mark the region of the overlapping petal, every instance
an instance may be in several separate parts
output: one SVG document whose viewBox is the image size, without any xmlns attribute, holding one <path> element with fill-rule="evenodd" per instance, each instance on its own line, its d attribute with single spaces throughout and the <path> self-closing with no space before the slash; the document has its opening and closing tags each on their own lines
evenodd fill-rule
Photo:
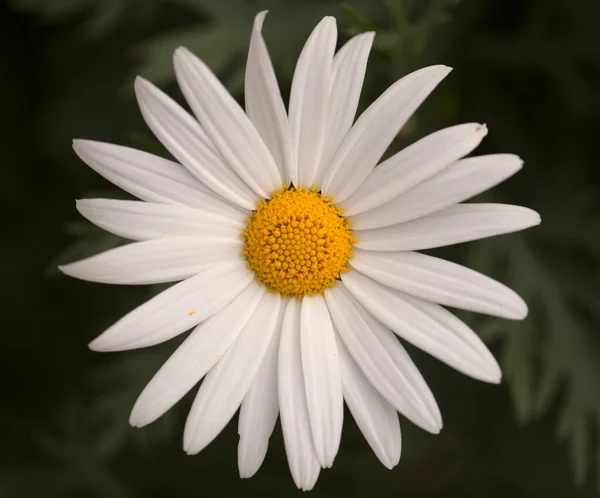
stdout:
<svg viewBox="0 0 600 498">
<path fill-rule="evenodd" d="M 404 349 L 391 332 L 369 315 L 359 302 L 358 295 L 355 299 L 343 285 L 339 284 L 334 288 L 326 292 L 327 303 L 335 323 L 336 329 L 352 356 L 367 378 L 390 404 L 415 424 L 432 433 L 438 433 L 442 426 L 441 416 L 433 395 L 422 377 Z M 350 291 L 355 280 L 350 278 Z"/>
<path fill-rule="evenodd" d="M 500 374 L 496 361 L 473 331 L 451 314 L 436 304 L 423 301 L 380 284 L 356 271 L 344 274 L 343 281 L 346 287 L 363 306 L 380 322 L 390 328 L 399 336 L 447 364 L 460 371 L 475 378 L 494 383 L 499 382 Z"/>
<path fill-rule="evenodd" d="M 73 147 L 78 156 L 93 169 L 115 185 L 144 201 L 188 206 L 203 210 L 218 211 L 235 219 L 239 218 L 241 212 L 219 197 L 180 164 L 133 148 L 89 140 L 73 140 Z"/>
<path fill-rule="evenodd" d="M 240 438 L 238 446 L 238 465 L 241 478 L 252 477 L 260 467 L 266 455 L 269 439 L 274 429 L 279 412 L 279 406 L 277 392 L 277 384 L 278 357 L 281 327 L 285 310 L 287 306 L 287 300 L 281 300 L 278 320 L 269 346 L 259 370 L 252 384 L 241 405 L 238 426 L 238 431 Z"/>
<path fill-rule="evenodd" d="M 320 184 L 323 175 L 337 149 L 352 126 L 358 106 L 361 91 L 366 71 L 367 61 L 372 45 L 374 37 L 374 32 L 367 32 L 353 37 L 336 53 L 333 62 L 333 72 L 331 92 L 329 100 L 329 110 L 325 136 L 325 142 L 321 160 L 320 170 L 315 181 Z"/>
<path fill-rule="evenodd" d="M 312 489 L 319 475 L 321 466 L 315 452 L 309 416 L 302 362 L 301 345 L 301 302 L 296 299 L 291 299 L 288 303 L 283 318 L 278 359 L 278 393 L 281 424 L 287 458 L 291 474 L 297 487 L 305 491 Z"/>
<path fill-rule="evenodd" d="M 336 23 L 334 17 L 325 17 L 315 28 L 309 37 L 299 57 L 294 74 L 291 88 L 289 108 L 289 119 L 293 145 L 297 160 L 297 171 L 292 171 L 291 181 L 297 186 L 312 187 L 320 173 L 319 168 L 324 145 L 329 109 L 329 99 L 332 82 L 333 59 L 337 36 Z"/>
<path fill-rule="evenodd" d="M 392 199 L 396 198 L 414 186 L 437 173 L 458 159 L 466 155 L 476 148 L 487 133 L 487 129 L 485 125 L 474 123 L 469 123 L 448 128 L 434 133 L 422 139 L 407 147 L 379 165 L 370 174 L 358 190 L 341 204 L 346 215 L 351 216 L 374 208 L 383 204 Z"/>
<path fill-rule="evenodd" d="M 241 179 L 263 198 L 267 198 L 272 190 L 280 187 L 283 180 L 271 155 L 256 129 L 236 100 L 231 96 L 212 72 L 199 58 L 183 47 L 179 47 L 174 53 L 174 66 L 179 85 L 189 104 L 216 148 Z"/>
<path fill-rule="evenodd" d="M 277 324 L 281 299 L 273 293 L 264 292 L 254 312 L 235 342 L 222 356 L 203 381 L 187 419 L 184 434 L 184 449 L 189 454 L 197 453 L 206 447 L 221 431 L 234 415 L 249 389 L 262 363 L 274 333 Z"/>
<path fill-rule="evenodd" d="M 331 195 L 336 203 L 343 202 L 357 189 L 372 171 L 400 129 L 440 81 L 452 70 L 445 66 L 439 65 L 418 70 L 406 76 L 394 84 L 363 112 L 338 148 L 325 174 L 321 190 L 327 195 Z"/>
<path fill-rule="evenodd" d="M 256 16 L 252 31 L 245 76 L 245 103 L 246 113 L 267 146 L 285 184 L 290 184 L 292 173 L 296 171 L 296 159 L 292 142 L 288 118 L 272 64 L 261 31 L 265 16 L 267 12 L 263 11 Z"/>
<path fill-rule="evenodd" d="M 253 280 L 254 276 L 245 266 L 244 262 L 237 262 L 220 265 L 174 285 L 127 314 L 89 344 L 90 348 L 97 351 L 115 351 L 133 349 L 154 345 L 170 339 L 191 328 L 219 311 L 230 302 Z"/>
<path fill-rule="evenodd" d="M 234 171 L 229 168 L 220 154 L 197 121 L 172 99 L 152 84 L 142 78 L 138 77 L 135 83 L 135 91 L 142 114 L 147 124 L 164 146 L 197 178 L 215 192 L 236 205 L 246 209 L 254 209 L 256 200 L 255 194 L 252 190 Z"/>
<path fill-rule="evenodd" d="M 353 268 L 387 286 L 429 301 L 461 309 L 517 320 L 525 318 L 528 311 L 526 304 L 521 297 L 509 288 L 490 278 L 466 267 L 438 258 L 414 252 L 377 252 L 358 249 L 350 263 Z"/>
<path fill-rule="evenodd" d="M 522 166 L 522 160 L 517 156 L 510 154 L 498 154 L 494 155 L 473 157 L 457 161 L 433 177 L 423 182 L 396 198 L 370 210 L 358 214 L 352 217 L 354 228 L 358 230 L 378 228 L 392 225 L 416 219 L 441 210 L 470 198 L 490 188 L 516 173 Z"/>
<path fill-rule="evenodd" d="M 265 289 L 256 283 L 251 283 L 220 311 L 196 327 L 153 377 L 137 399 L 130 417 L 131 426 L 141 427 L 151 423 L 167 411 L 201 380 L 235 341 L 248 322 L 265 293 Z"/>
<path fill-rule="evenodd" d="M 361 432 L 379 459 L 387 468 L 391 469 L 398 464 L 401 452 L 401 437 L 400 426 L 397 413 L 394 407 L 386 401 L 365 376 L 340 339 L 338 346 L 344 398 Z"/>
</svg>

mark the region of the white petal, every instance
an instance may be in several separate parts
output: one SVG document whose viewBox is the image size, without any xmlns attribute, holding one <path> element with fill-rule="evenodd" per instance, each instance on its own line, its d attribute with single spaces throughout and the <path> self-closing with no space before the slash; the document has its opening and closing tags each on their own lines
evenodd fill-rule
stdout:
<svg viewBox="0 0 600 498">
<path fill-rule="evenodd" d="M 83 216 L 96 225 L 112 233 L 131 240 L 142 240 L 159 239 L 163 237 L 198 236 L 206 236 L 226 239 L 231 241 L 240 240 L 240 235 L 244 230 L 244 224 L 240 221 L 225 217 L 215 213 L 182 206 L 150 203 L 146 202 L 111 199 L 86 199 L 77 201 L 77 209 Z"/>
<path fill-rule="evenodd" d="M 539 214 L 527 208 L 518 206 L 497 204 L 459 204 L 420 218 L 396 225 L 368 230 L 356 230 L 353 235 L 358 239 L 354 246 L 365 250 L 382 251 L 402 251 L 421 250 L 450 245 L 483 238 L 522 230 L 539 224 L 541 220 Z"/>
<path fill-rule="evenodd" d="M 80 261 L 59 267 L 63 273 L 81 279 L 95 282 L 119 284 L 152 284 L 178 281 L 192 276 L 202 271 L 226 262 L 238 260 L 243 246 L 242 241 L 203 237 L 172 237 L 135 243 L 113 249 Z"/>
<path fill-rule="evenodd" d="M 334 196 L 335 203 L 343 202 L 359 187 L 375 166 L 400 129 L 440 81 L 452 70 L 445 66 L 440 65 L 421 69 L 406 76 L 387 89 L 358 119 L 338 149 L 324 177 L 322 189 L 325 194 Z"/>
<path fill-rule="evenodd" d="M 324 173 L 334 154 L 350 129 L 353 123 L 358 105 L 365 74 L 368 58 L 374 38 L 374 32 L 368 32 L 352 37 L 336 54 L 333 61 L 333 81 L 329 103 L 329 110 L 325 144 L 322 156 L 320 170 Z M 322 176 L 317 175 L 317 181 L 321 182 Z"/>
<path fill-rule="evenodd" d="M 323 468 L 331 467 L 338 450 L 340 441 L 343 421 L 343 399 L 337 347 L 333 328 L 324 298 L 320 295 L 306 296 L 302 299 L 301 321 L 301 342 L 302 362 L 309 415 L 315 450 L 318 460 Z"/>
<path fill-rule="evenodd" d="M 300 323 L 301 305 L 299 299 L 291 298 L 288 304 L 283 318 L 278 360 L 278 395 L 282 430 L 289 468 L 295 483 L 297 487 L 305 491 L 312 489 L 320 472 L 320 465 L 315 453 L 309 418 L 301 354 L 301 336 Z"/>
<path fill-rule="evenodd" d="M 158 203 L 184 205 L 200 209 L 218 210 L 235 220 L 245 215 L 222 199 L 216 196 L 215 192 L 208 188 L 181 165 L 154 155 L 131 148 L 112 144 L 86 140 L 73 140 L 73 147 L 78 156 L 97 172 L 114 184 L 142 200 Z"/>
<path fill-rule="evenodd" d="M 135 82 L 135 89 L 140 109 L 147 124 L 162 143 L 190 172 L 215 192 L 236 205 L 246 209 L 255 209 L 256 195 L 226 164 L 202 129 L 199 123 L 173 100 L 149 82 L 138 76 Z"/>
<path fill-rule="evenodd" d="M 222 430 L 236 412 L 249 389 L 262 363 L 274 333 L 278 318 L 281 298 L 278 294 L 265 292 L 255 311 L 236 341 L 226 352 L 206 376 L 195 399 L 186 422 L 184 434 L 184 449 L 189 454 L 196 454 L 207 446 Z"/>
<path fill-rule="evenodd" d="M 326 293 L 327 304 L 331 312 L 337 330 L 349 351 L 367 378 L 388 402 L 415 424 L 432 433 L 438 433 L 442 426 L 441 414 L 431 391 L 404 349 L 391 332 L 369 314 L 356 299 L 351 296 L 344 286 L 338 283 L 333 289 L 328 289 Z"/>
<path fill-rule="evenodd" d="M 398 464 L 401 452 L 401 437 L 400 426 L 397 413 L 394 407 L 386 401 L 365 376 L 344 345 L 340 339 L 338 343 L 344 398 L 361 432 L 379 459 L 389 470 Z"/>
<path fill-rule="evenodd" d="M 500 378 L 500 371 L 495 360 L 474 332 L 449 312 L 437 305 L 420 300 L 386 287 L 355 271 L 344 274 L 343 281 L 350 292 L 381 322 L 392 329 L 396 334 L 445 363 L 461 372 L 478 379 L 496 383 Z"/>
<path fill-rule="evenodd" d="M 455 161 L 466 155 L 476 148 L 487 133 L 487 126 L 476 123 L 468 123 L 444 129 L 429 135 L 402 150 L 379 165 L 370 174 L 358 190 L 343 203 L 344 212 L 349 216 L 369 210 L 381 205 L 397 197 L 424 180 L 434 175 Z"/>
<path fill-rule="evenodd" d="M 267 148 L 245 112 L 223 86 L 218 79 L 202 61 L 184 47 L 179 47 L 174 54 L 174 65 L 178 83 L 190 106 L 199 120 L 206 133 L 234 171 L 261 197 L 267 198 L 272 191 L 281 187 L 283 181 L 275 164 Z"/>
<path fill-rule="evenodd" d="M 174 285 L 127 314 L 89 344 L 89 348 L 98 351 L 114 351 L 134 349 L 154 345 L 170 339 L 191 328 L 219 311 L 239 294 L 254 278 L 254 274 L 245 267 L 245 261 L 237 262 L 219 266 L 205 271 L 195 276 Z"/>
<path fill-rule="evenodd" d="M 137 427 L 142 427 L 154 421 L 166 412 L 199 382 L 235 341 L 248 322 L 266 291 L 263 285 L 253 282 L 220 311 L 196 327 L 158 371 L 147 385 L 138 398 L 130 416 L 130 424 Z"/>
<path fill-rule="evenodd" d="M 255 18 L 251 39 L 245 77 L 245 101 L 246 113 L 267 146 L 280 172 L 284 184 L 288 185 L 291 180 L 292 171 L 296 171 L 295 162 L 295 157 L 287 115 L 275 74 L 261 30 L 267 11 L 262 11 Z"/>
<path fill-rule="evenodd" d="M 309 37 L 301 53 L 296 66 L 291 87 L 289 110 L 289 118 L 291 134 L 297 161 L 297 172 L 292 173 L 292 182 L 297 186 L 311 187 L 317 180 L 327 123 L 329 97 L 332 83 L 332 67 L 337 35 L 336 23 L 334 17 L 325 17 L 315 28 Z"/>
<path fill-rule="evenodd" d="M 512 319 L 524 319 L 527 315 L 527 305 L 514 291 L 500 283 L 480 273 L 460 265 L 427 255 L 413 252 L 376 252 L 357 249 L 353 252 L 355 256 L 350 262 L 352 267 L 384 285 L 423 299 L 444 305 L 481 313 Z"/>
<path fill-rule="evenodd" d="M 279 411 L 279 406 L 277 392 L 277 378 L 279 341 L 284 312 L 287 305 L 287 300 L 282 300 L 279 311 L 279 317 L 267 352 L 252 384 L 240 407 L 238 430 L 240 438 L 238 446 L 238 465 L 241 478 L 248 478 L 254 475 L 262 464 L 267 452 L 269 439 L 274 429 Z"/>
<path fill-rule="evenodd" d="M 522 166 L 522 160 L 517 156 L 509 154 L 498 154 L 494 155 L 474 157 L 460 160 L 454 163 L 441 172 L 394 199 L 373 209 L 352 217 L 353 228 L 357 230 L 370 229 L 393 225 L 415 219 L 443 209 L 468 199 L 490 188 L 516 173 Z"/>
</svg>

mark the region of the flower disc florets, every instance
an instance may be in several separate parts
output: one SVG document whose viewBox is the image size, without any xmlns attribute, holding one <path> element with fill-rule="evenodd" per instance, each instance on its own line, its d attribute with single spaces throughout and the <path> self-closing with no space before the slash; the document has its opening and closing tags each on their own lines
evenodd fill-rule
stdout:
<svg viewBox="0 0 600 498">
<path fill-rule="evenodd" d="M 341 273 L 349 270 L 348 261 L 352 256 L 352 246 L 355 241 L 348 221 L 343 215 L 343 211 L 332 203 L 330 198 L 323 197 L 314 186 L 312 189 L 282 187 L 280 191 L 274 191 L 271 199 L 261 202 L 251 218 L 242 236 L 247 240 L 243 253 L 248 260 L 249 266 L 256 274 L 258 281 L 267 286 L 271 291 L 280 293 L 285 296 L 295 296 L 301 298 L 306 294 L 313 295 L 323 292 L 326 287 L 332 287 Z"/>
</svg>

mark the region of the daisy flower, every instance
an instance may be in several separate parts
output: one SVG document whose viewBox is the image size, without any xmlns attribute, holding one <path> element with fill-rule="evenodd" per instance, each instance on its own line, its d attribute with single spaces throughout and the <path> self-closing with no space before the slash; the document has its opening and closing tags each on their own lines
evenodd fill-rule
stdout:
<svg viewBox="0 0 600 498">
<path fill-rule="evenodd" d="M 152 346 L 194 329 L 138 396 L 129 421 L 140 428 L 162 416 L 203 378 L 185 425 L 183 449 L 196 455 L 212 441 L 239 410 L 238 464 L 241 477 L 250 477 L 261 467 L 276 420 L 280 418 L 289 468 L 298 488 L 312 489 L 321 469 L 332 466 L 340 441 L 345 403 L 375 454 L 388 469 L 398 464 L 402 447 L 398 413 L 430 433 L 439 433 L 443 423 L 435 398 L 396 335 L 467 375 L 492 384 L 501 381 L 500 367 L 475 333 L 444 307 L 459 308 L 510 319 L 522 319 L 528 314 L 525 302 L 508 287 L 469 269 L 418 251 L 525 229 L 541 222 L 538 214 L 524 207 L 498 204 L 464 204 L 465 200 L 501 182 L 521 168 L 522 162 L 516 155 L 500 154 L 466 158 L 488 133 L 485 124 L 464 123 L 433 133 L 377 164 L 400 129 L 451 68 L 439 64 L 409 74 L 391 86 L 354 121 L 374 33 L 358 34 L 336 52 L 336 20 L 324 18 L 309 36 L 296 65 L 287 112 L 261 32 L 265 11 L 255 18 L 246 66 L 244 111 L 203 62 L 183 47 L 174 52 L 176 79 L 195 117 L 142 77 L 135 81 L 137 99 L 146 123 L 178 163 L 123 146 L 76 139 L 73 149 L 92 169 L 140 200 L 86 199 L 77 202 L 79 212 L 97 226 L 135 242 L 62 267 L 63 273 L 89 281 L 117 284 L 151 284 L 180 281 L 124 316 L 89 345 L 95 351 L 119 351 Z"/>
</svg>

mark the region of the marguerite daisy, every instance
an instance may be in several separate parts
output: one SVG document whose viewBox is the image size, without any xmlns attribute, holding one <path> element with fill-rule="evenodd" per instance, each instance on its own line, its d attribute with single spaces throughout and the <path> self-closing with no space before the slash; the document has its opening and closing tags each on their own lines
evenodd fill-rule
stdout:
<svg viewBox="0 0 600 498">
<path fill-rule="evenodd" d="M 340 443 L 344 400 L 375 454 L 389 469 L 398 463 L 402 446 L 397 412 L 429 432 L 436 433 L 442 428 L 441 416 L 432 392 L 394 334 L 468 375 L 487 382 L 500 382 L 499 365 L 475 333 L 441 305 L 515 319 L 526 317 L 527 305 L 510 289 L 476 272 L 417 251 L 524 229 L 540 222 L 539 216 L 527 208 L 497 204 L 462 204 L 467 199 L 499 183 L 520 169 L 521 159 L 509 154 L 465 158 L 488 133 L 484 124 L 464 124 L 435 132 L 376 165 L 401 127 L 451 69 L 442 65 L 423 68 L 394 83 L 354 122 L 373 33 L 358 34 L 334 54 L 337 37 L 335 19 L 325 17 L 312 32 L 297 62 L 287 113 L 261 32 L 265 12 L 255 19 L 246 69 L 245 113 L 203 62 L 182 47 L 173 56 L 178 82 L 197 120 L 152 84 L 138 77 L 134 87 L 145 122 L 179 163 L 121 146 L 76 139 L 74 151 L 94 170 L 141 201 L 98 199 L 79 200 L 77 210 L 94 224 L 135 242 L 61 268 L 66 274 L 90 281 L 120 284 L 149 284 L 180 281 L 122 318 L 89 345 L 96 351 L 117 351 L 152 346 L 194 329 L 141 393 L 131 413 L 130 423 L 139 428 L 159 418 L 204 377 L 184 428 L 184 450 L 195 455 L 211 442 L 240 408 L 238 461 L 241 477 L 253 476 L 262 463 L 279 414 L 289 466 L 297 487 L 311 490 L 322 468 L 331 467 Z"/>
</svg>

